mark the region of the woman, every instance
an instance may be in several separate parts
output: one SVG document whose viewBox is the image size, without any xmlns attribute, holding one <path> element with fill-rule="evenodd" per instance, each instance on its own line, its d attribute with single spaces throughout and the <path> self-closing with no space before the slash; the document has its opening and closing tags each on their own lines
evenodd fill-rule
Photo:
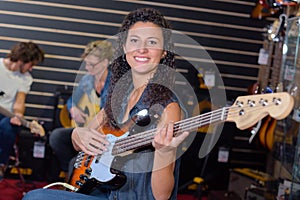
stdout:
<svg viewBox="0 0 300 200">
<path fill-rule="evenodd" d="M 130 135 L 134 136 L 140 132 L 157 127 L 149 145 L 146 145 L 136 153 L 124 156 L 114 168 L 122 172 L 127 177 L 125 183 L 116 189 L 100 189 L 89 195 L 60 191 L 40 190 L 29 192 L 24 199 L 50 199 L 54 198 L 67 199 L 71 198 L 78 199 L 176 199 L 176 190 L 178 174 L 178 163 L 176 159 L 176 148 L 189 134 L 185 132 L 174 138 L 173 123 L 181 119 L 181 109 L 177 100 L 170 88 L 174 80 L 171 68 L 175 67 L 170 36 L 169 25 L 160 12 L 154 9 L 142 8 L 129 13 L 125 18 L 121 26 L 116 53 L 117 57 L 112 64 L 112 76 L 110 90 L 105 107 L 97 115 L 87 128 L 75 128 L 72 134 L 72 141 L 76 150 L 84 152 L 89 155 L 104 155 L 111 150 L 110 143 L 112 142 L 105 133 L 110 133 L 104 130 L 116 130 L 127 131 L 127 125 L 134 122 L 135 126 L 130 126 Z M 148 138 L 144 137 L 135 137 L 143 140 Z M 125 147 L 131 145 L 125 143 Z"/>
</svg>

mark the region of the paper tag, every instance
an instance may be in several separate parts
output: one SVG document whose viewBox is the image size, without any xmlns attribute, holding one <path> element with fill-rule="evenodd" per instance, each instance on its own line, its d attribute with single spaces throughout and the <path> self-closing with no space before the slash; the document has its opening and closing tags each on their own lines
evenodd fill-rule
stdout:
<svg viewBox="0 0 300 200">
<path fill-rule="evenodd" d="M 298 122 L 300 122 L 300 109 L 298 108 L 299 109 L 294 109 L 293 114 L 293 119 Z"/>
<path fill-rule="evenodd" d="M 44 158 L 45 156 L 45 144 L 46 143 L 37 141 L 35 142 L 34 142 L 33 157 L 36 158 Z"/>
<path fill-rule="evenodd" d="M 293 81 L 295 73 L 295 68 L 293 66 L 287 65 L 284 72 L 284 79 L 289 81 Z"/>
<path fill-rule="evenodd" d="M 262 65 L 266 65 L 268 64 L 269 52 L 264 49 L 265 48 L 261 48 L 259 52 L 258 63 L 258 64 Z"/>
<path fill-rule="evenodd" d="M 229 154 L 229 149 L 224 147 L 220 147 L 219 149 L 218 156 L 218 162 L 226 163 L 228 162 Z"/>
<path fill-rule="evenodd" d="M 214 72 L 205 72 L 204 79 L 205 85 L 209 87 L 214 87 L 215 85 L 215 76 Z"/>
</svg>

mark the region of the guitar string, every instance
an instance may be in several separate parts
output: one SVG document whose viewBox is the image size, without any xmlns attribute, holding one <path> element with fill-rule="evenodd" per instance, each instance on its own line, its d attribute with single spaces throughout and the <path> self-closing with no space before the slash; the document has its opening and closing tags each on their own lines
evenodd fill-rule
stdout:
<svg viewBox="0 0 300 200">
<path fill-rule="evenodd" d="M 236 106 L 236 107 L 233 106 L 221 108 L 211 112 L 200 115 L 180 121 L 174 124 L 174 129 L 175 137 L 179 133 L 186 131 L 190 131 L 199 127 L 207 125 L 219 121 L 223 121 L 228 118 L 228 113 L 231 116 L 236 116 L 236 114 L 240 115 L 240 111 L 246 108 L 248 106 L 242 107 Z M 115 141 L 115 144 L 113 149 L 113 153 L 116 154 L 122 153 L 131 150 L 135 149 L 137 147 L 142 147 L 150 144 L 150 143 L 157 131 L 157 127 L 156 129 L 149 130 L 144 132 L 129 136 Z M 257 110 L 261 108 L 255 107 L 258 109 L 252 109 L 252 112 Z M 267 105 L 263 107 L 270 106 L 271 105 Z M 251 107 L 250 104 L 248 107 Z M 237 111 L 239 112 L 234 112 Z"/>
</svg>

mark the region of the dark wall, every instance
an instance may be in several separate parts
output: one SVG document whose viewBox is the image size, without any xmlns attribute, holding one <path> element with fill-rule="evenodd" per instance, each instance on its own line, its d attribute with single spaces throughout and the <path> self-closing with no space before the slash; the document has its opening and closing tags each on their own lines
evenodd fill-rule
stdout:
<svg viewBox="0 0 300 200">
<path fill-rule="evenodd" d="M 198 0 L 190 1 L 168 0 L 139 1 L 119 0 L 115 1 L 101 0 L 52 0 L 34 1 L 4 0 L 0 3 L 0 56 L 4 57 L 15 42 L 32 40 L 41 46 L 46 51 L 46 60 L 40 65 L 35 67 L 32 73 L 34 80 L 31 91 L 28 96 L 26 104 L 27 109 L 25 114 L 27 119 L 36 119 L 44 121 L 45 128 L 50 131 L 54 126 L 57 99 L 55 94 L 59 89 L 72 88 L 80 63 L 79 57 L 88 42 L 98 39 L 106 39 L 116 34 L 124 16 L 130 11 L 139 7 L 154 7 L 159 9 L 170 21 L 174 29 L 183 33 L 197 41 L 209 54 L 221 73 L 228 99 L 231 100 L 247 92 L 247 87 L 257 80 L 259 66 L 257 62 L 258 52 L 262 45 L 262 35 L 264 27 L 268 21 L 264 20 L 251 19 L 250 14 L 255 4 L 255 0 L 233 1 L 226 0 L 220 1 L 212 0 L 204 1 Z M 195 79 L 197 74 L 191 73 L 191 66 L 184 61 L 193 62 L 194 66 L 209 70 L 209 61 L 204 63 L 196 53 L 185 59 L 177 57 L 178 67 L 185 76 Z M 193 46 L 183 46 L 183 44 L 176 44 L 178 49 L 193 52 Z"/>
</svg>

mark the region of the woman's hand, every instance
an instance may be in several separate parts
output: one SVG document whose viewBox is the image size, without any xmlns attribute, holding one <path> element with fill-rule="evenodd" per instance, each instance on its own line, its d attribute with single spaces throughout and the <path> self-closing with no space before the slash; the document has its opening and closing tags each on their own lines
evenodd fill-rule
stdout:
<svg viewBox="0 0 300 200">
<path fill-rule="evenodd" d="M 78 127 L 73 130 L 72 135 L 72 142 L 75 149 L 79 151 L 82 151 L 89 155 L 97 155 L 101 154 L 105 151 L 107 151 L 107 147 L 106 147 L 109 143 L 106 139 L 106 135 L 99 132 L 93 129 L 84 127 Z"/>
<path fill-rule="evenodd" d="M 87 114 L 86 114 L 78 108 L 76 106 L 72 106 L 74 107 L 71 107 L 70 112 L 72 119 L 77 123 L 85 123 L 86 121 L 87 116 L 88 118 Z"/>
<path fill-rule="evenodd" d="M 189 134 L 189 132 L 184 132 L 179 135 L 175 137 L 174 136 L 174 123 L 172 122 L 170 122 L 162 128 L 159 128 L 156 134 L 152 143 L 153 147 L 158 151 L 161 153 L 174 152 L 176 149 L 180 144 Z"/>
</svg>

